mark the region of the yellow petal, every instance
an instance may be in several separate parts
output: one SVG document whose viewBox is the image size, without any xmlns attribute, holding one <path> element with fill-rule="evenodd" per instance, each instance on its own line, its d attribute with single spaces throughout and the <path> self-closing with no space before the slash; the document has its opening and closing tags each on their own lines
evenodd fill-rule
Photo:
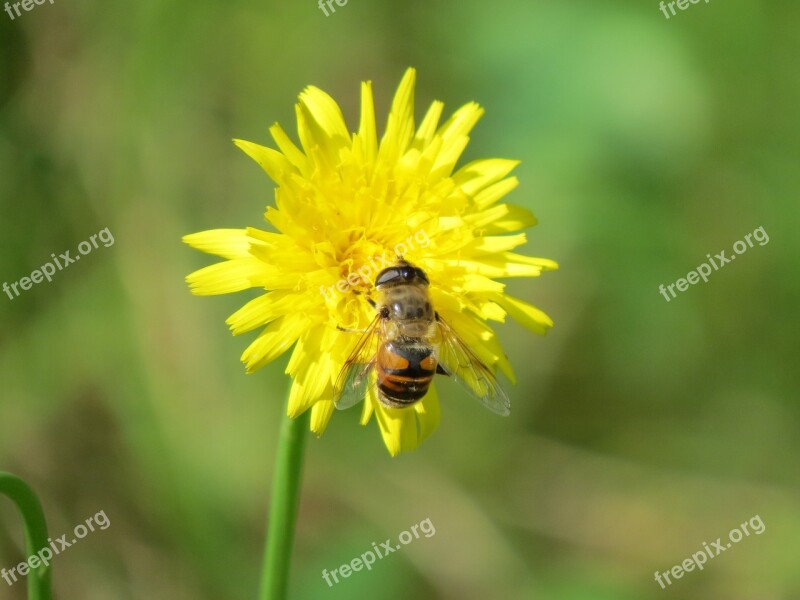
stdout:
<svg viewBox="0 0 800 600">
<path fill-rule="evenodd" d="M 291 140 L 279 124 L 275 123 L 270 128 L 270 132 L 275 142 L 280 150 L 286 157 L 303 175 L 307 176 L 311 175 L 309 167 L 309 163 L 307 158 L 302 152 Z"/>
<path fill-rule="evenodd" d="M 435 180 L 439 178 L 448 177 L 452 172 L 461 155 L 468 144 L 469 138 L 465 136 L 461 136 L 448 143 L 443 143 L 441 148 L 431 169 L 429 176 L 431 180 Z"/>
<path fill-rule="evenodd" d="M 418 436 L 417 445 L 423 441 L 438 427 L 440 420 L 440 405 L 437 391 L 435 385 L 431 385 L 428 392 L 424 398 L 412 407 L 416 414 L 415 417 L 418 429 Z"/>
<path fill-rule="evenodd" d="M 558 270 L 558 263 L 552 260 L 536 257 L 527 256 L 514 253 L 507 252 L 503 254 L 503 258 L 511 265 L 519 265 L 532 266 L 538 268 L 540 272 L 545 271 Z"/>
<path fill-rule="evenodd" d="M 485 254 L 496 255 L 510 250 L 526 243 L 527 237 L 525 233 L 520 233 L 515 235 L 495 236 L 484 236 L 475 238 L 461 250 L 466 253 L 477 255 Z"/>
<path fill-rule="evenodd" d="M 361 91 L 361 111 L 359 131 L 353 140 L 353 150 L 357 158 L 366 163 L 370 163 L 374 162 L 377 152 L 377 138 L 374 105 L 371 82 L 362 82 Z"/>
<path fill-rule="evenodd" d="M 381 142 L 378 156 L 378 160 L 386 162 L 395 160 L 404 153 L 414 134 L 413 106 L 414 102 L 414 88 L 416 72 L 413 68 L 408 68 L 405 73 L 394 97 L 387 122 L 386 130 Z"/>
<path fill-rule="evenodd" d="M 400 409 L 390 408 L 383 405 L 377 398 L 373 386 L 366 401 L 371 402 L 376 416 L 384 443 L 391 456 L 395 456 L 401 452 L 409 452 L 415 450 L 423 440 L 435 430 L 438 425 L 440 417 L 440 409 L 435 387 L 433 385 L 424 398 L 411 407 Z"/>
<path fill-rule="evenodd" d="M 467 136 L 471 130 L 482 116 L 485 112 L 477 103 L 471 102 L 459 108 L 440 129 L 438 133 L 444 140 L 446 144 L 452 143 L 458 138 Z"/>
<path fill-rule="evenodd" d="M 234 139 L 234 143 L 249 156 L 262 167 L 272 180 L 279 184 L 284 182 L 288 174 L 296 171 L 296 169 L 283 154 L 273 149 L 250 142 L 244 140 Z"/>
<path fill-rule="evenodd" d="M 190 274 L 185 278 L 192 292 L 196 295 L 214 295 L 234 292 L 262 285 L 265 277 L 265 265 L 256 258 L 250 257 L 225 261 L 205 267 Z"/>
<path fill-rule="evenodd" d="M 277 318 L 295 310 L 306 304 L 306 296 L 285 290 L 276 290 L 260 296 L 250 301 L 230 316 L 226 321 L 235 336 L 262 326 Z"/>
<path fill-rule="evenodd" d="M 320 128 L 327 138 L 344 138 L 343 142 L 349 139 L 349 133 L 347 128 L 340 108 L 334 99 L 322 90 L 314 86 L 309 86 L 301 93 L 299 97 L 301 104 L 305 106 L 314 121 Z"/>
<path fill-rule="evenodd" d="M 554 261 L 505 252 L 499 255 L 490 255 L 473 258 L 440 259 L 440 263 L 444 269 L 460 269 L 467 273 L 481 275 L 489 278 L 530 277 L 538 276 L 544 271 L 557 269 L 558 265 Z"/>
<path fill-rule="evenodd" d="M 251 240 L 246 229 L 213 229 L 183 236 L 182 241 L 192 247 L 201 251 L 228 259 L 243 258 L 248 257 Z"/>
<path fill-rule="evenodd" d="M 290 394 L 288 409 L 290 416 L 297 416 L 316 403 L 323 400 L 333 400 L 333 383 L 344 359 L 334 361 L 332 343 L 340 336 L 341 332 L 325 325 L 319 324 L 310 327 L 303 331 L 292 353 L 285 372 L 294 378 L 295 383 Z"/>
<path fill-rule="evenodd" d="M 502 293 L 506 286 L 503 283 L 478 275 L 473 274 L 464 276 L 460 289 L 464 292 L 471 292 L 475 293 L 490 292 Z"/>
<path fill-rule="evenodd" d="M 312 408 L 310 430 L 320 437 L 324 432 L 334 412 L 334 404 L 331 399 L 317 401 Z"/>
<path fill-rule="evenodd" d="M 478 192 L 474 197 L 474 202 L 479 209 L 485 208 L 493 204 L 516 188 L 519 183 L 518 179 L 513 176 L 502 180 L 487 187 Z"/>
<path fill-rule="evenodd" d="M 359 421 L 362 426 L 368 424 L 372 416 L 374 411 L 373 405 L 368 396 L 363 403 L 362 409 L 362 413 Z"/>
<path fill-rule="evenodd" d="M 323 167 L 330 176 L 335 175 L 334 171 L 341 163 L 340 151 L 352 144 L 338 105 L 326 94 L 317 88 L 309 87 L 300 96 L 300 101 L 296 106 L 296 111 L 298 122 L 298 131 L 301 143 L 307 155 L 318 168 Z"/>
<path fill-rule="evenodd" d="M 538 334 L 543 335 L 553 326 L 553 321 L 541 310 L 523 301 L 504 294 L 492 294 L 488 297 L 500 306 L 513 318 L 525 327 Z"/>
<path fill-rule="evenodd" d="M 248 348 L 242 354 L 241 359 L 245 364 L 248 373 L 252 373 L 288 350 L 296 341 L 308 324 L 307 318 L 301 314 L 291 314 L 271 322 Z"/>
<path fill-rule="evenodd" d="M 494 320 L 500 322 L 505 322 L 506 312 L 500 306 L 493 302 L 485 302 L 481 304 L 480 313 L 483 318 L 489 320 Z"/>
<path fill-rule="evenodd" d="M 300 414 L 315 403 L 323 399 L 332 399 L 333 388 L 330 382 L 330 370 L 326 360 L 322 363 L 312 360 L 317 355 L 309 356 L 308 366 L 295 376 L 295 384 L 299 386 L 297 398 L 290 398 L 289 408 L 290 414 Z"/>
<path fill-rule="evenodd" d="M 536 218 L 528 209 L 514 205 L 504 203 L 464 217 L 464 221 L 470 224 L 477 229 L 487 234 L 505 233 L 516 231 L 534 226 L 537 222 Z"/>
<path fill-rule="evenodd" d="M 294 379 L 290 392 L 287 407 L 287 413 L 291 418 L 295 418 L 314 406 L 323 401 L 332 401 L 332 385 L 326 385 L 318 386 L 317 383 L 325 376 L 323 375 L 308 373 L 312 376 L 305 380 L 298 378 Z"/>
<path fill-rule="evenodd" d="M 413 147 L 419 150 L 426 148 L 433 140 L 444 106 L 442 102 L 438 101 L 434 101 L 430 107 L 418 129 L 414 138 Z"/>
<path fill-rule="evenodd" d="M 473 196 L 481 190 L 505 177 L 519 164 L 519 161 L 506 159 L 485 159 L 471 162 L 460 169 L 452 176 L 457 185 L 469 196 Z"/>
</svg>

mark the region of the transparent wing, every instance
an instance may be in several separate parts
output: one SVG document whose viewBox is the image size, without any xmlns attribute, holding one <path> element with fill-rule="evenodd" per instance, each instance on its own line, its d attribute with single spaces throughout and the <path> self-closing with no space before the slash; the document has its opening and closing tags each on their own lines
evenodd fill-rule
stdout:
<svg viewBox="0 0 800 600">
<path fill-rule="evenodd" d="M 437 350 L 437 359 L 444 372 L 456 381 L 484 406 L 493 412 L 503 416 L 510 415 L 510 400 L 492 372 L 477 356 L 448 324 L 437 313 L 437 321 L 439 328 L 440 338 Z"/>
<path fill-rule="evenodd" d="M 334 403 L 337 409 L 345 409 L 350 408 L 364 399 L 375 363 L 375 351 L 373 341 L 374 337 L 378 332 L 378 328 L 380 324 L 380 315 L 376 315 L 354 348 L 339 374 L 334 389 Z"/>
</svg>

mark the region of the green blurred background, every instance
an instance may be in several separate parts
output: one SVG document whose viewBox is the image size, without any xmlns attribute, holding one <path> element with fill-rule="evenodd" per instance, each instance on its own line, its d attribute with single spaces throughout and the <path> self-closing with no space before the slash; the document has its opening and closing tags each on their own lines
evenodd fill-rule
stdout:
<svg viewBox="0 0 800 600">
<path fill-rule="evenodd" d="M 390 460 L 374 424 L 362 429 L 354 412 L 336 415 L 323 439 L 310 438 L 292 574 L 292 598 L 640 600 L 667 597 L 694 600 L 796 600 L 800 597 L 799 386 L 800 212 L 797 207 L 800 148 L 800 6 L 796 1 L 734 0 L 695 4 L 667 21 L 655 2 L 444 2 L 351 0 L 326 18 L 314 2 L 54 1 L 12 20 L 0 12 L 0 280 L 12 282 L 107 226 L 117 240 L 12 301 L 0 294 L 0 468 L 21 474 L 40 493 L 54 538 L 103 509 L 112 526 L 86 538 L 55 561 L 57 598 L 96 599 L 242 600 L 255 598 L 277 431 L 289 382 L 283 373 L 287 357 L 248 377 L 237 357 L 254 336 L 231 337 L 223 320 L 255 293 L 192 298 L 182 278 L 214 260 L 180 244 L 181 235 L 210 228 L 258 226 L 274 188 L 257 166 L 229 142 L 234 136 L 268 144 L 267 127 L 276 120 L 294 132 L 293 103 L 304 85 L 316 84 L 338 99 L 353 130 L 357 124 L 359 81 L 372 78 L 381 116 L 406 66 L 418 68 L 417 115 L 435 98 L 446 102 L 446 113 L 473 99 L 487 108 L 464 158 L 519 157 L 521 186 L 509 199 L 532 209 L 540 220 L 523 251 L 559 261 L 561 269 L 535 280 L 509 282 L 509 291 L 545 309 L 557 326 L 543 339 L 510 322 L 498 330 L 519 376 L 511 419 L 495 418 L 445 384 L 441 428 L 415 453 Z M 761 225 L 771 239 L 667 304 L 657 286 L 670 283 Z M 767 527 L 663 591 L 652 578 L 757 514 Z M 321 575 L 428 517 L 437 531 L 329 589 Z M 21 527 L 10 503 L 0 503 L 0 568 L 23 559 Z M 21 600 L 25 588 L 0 582 L 0 599 Z"/>
</svg>

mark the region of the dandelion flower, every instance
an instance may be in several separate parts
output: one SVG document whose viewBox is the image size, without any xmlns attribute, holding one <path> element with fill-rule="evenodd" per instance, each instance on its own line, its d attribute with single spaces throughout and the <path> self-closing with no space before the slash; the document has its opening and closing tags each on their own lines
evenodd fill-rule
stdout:
<svg viewBox="0 0 800 600">
<path fill-rule="evenodd" d="M 415 71 L 408 68 L 395 95 L 383 137 L 378 141 L 371 82 L 362 82 L 359 132 L 350 134 L 337 102 L 313 85 L 301 93 L 296 108 L 299 148 L 277 123 L 269 129 L 278 150 L 241 140 L 234 142 L 266 171 L 276 185 L 274 206 L 268 206 L 264 217 L 276 232 L 254 228 L 210 230 L 185 236 L 184 241 L 194 248 L 227 259 L 192 273 L 186 280 L 197 295 L 223 294 L 253 288 L 266 290 L 229 317 L 227 323 L 235 335 L 263 328 L 240 357 L 250 373 L 292 349 L 286 372 L 293 378 L 288 404 L 289 418 L 311 410 L 310 430 L 321 436 L 334 412 L 333 389 L 338 375 L 359 337 L 347 329 L 365 329 L 376 313 L 368 302 L 378 270 L 393 263 L 397 254 L 424 270 L 430 280 L 430 293 L 435 308 L 486 365 L 515 381 L 512 369 L 488 321 L 503 322 L 507 315 L 539 335 L 552 326 L 551 318 L 533 306 L 506 294 L 498 278 L 531 277 L 558 267 L 553 261 L 512 252 L 527 241 L 521 230 L 537 223 L 529 210 L 501 201 L 519 182 L 510 173 L 519 161 L 495 158 L 480 160 L 455 168 L 469 140 L 468 134 L 484 112 L 475 102 L 464 105 L 440 126 L 443 104 L 435 100 L 416 129 L 413 114 Z M 370 393 L 364 403 L 360 421 L 366 425 L 374 413 L 385 445 L 391 454 L 412 450 L 437 427 L 440 415 L 439 400 L 433 385 L 425 397 L 410 408 L 386 408 Z"/>
</svg>

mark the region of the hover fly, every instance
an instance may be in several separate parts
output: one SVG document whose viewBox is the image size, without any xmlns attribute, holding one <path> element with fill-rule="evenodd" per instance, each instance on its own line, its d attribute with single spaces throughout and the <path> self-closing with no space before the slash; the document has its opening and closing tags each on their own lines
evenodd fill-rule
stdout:
<svg viewBox="0 0 800 600">
<path fill-rule="evenodd" d="M 374 282 L 378 300 L 368 300 L 376 310 L 376 314 L 345 363 L 338 377 L 334 391 L 335 406 L 340 409 L 349 408 L 364 399 L 368 385 L 375 384 L 377 398 L 387 407 L 402 408 L 411 406 L 424 397 L 436 372 L 452 377 L 489 410 L 504 416 L 510 413 L 510 401 L 491 371 L 461 339 L 433 308 L 429 293 L 429 280 L 424 271 L 399 257 L 397 264 L 381 271 Z"/>
</svg>

